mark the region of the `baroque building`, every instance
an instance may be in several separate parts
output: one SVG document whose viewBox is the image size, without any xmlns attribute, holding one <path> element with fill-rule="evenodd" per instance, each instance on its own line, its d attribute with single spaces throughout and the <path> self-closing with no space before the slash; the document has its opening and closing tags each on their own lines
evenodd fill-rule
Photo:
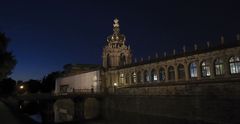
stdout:
<svg viewBox="0 0 240 124">
<path fill-rule="evenodd" d="M 64 68 L 64 75 L 56 80 L 56 92 L 66 91 L 71 92 L 81 89 L 84 90 L 93 88 L 96 92 L 115 92 L 116 88 L 118 89 L 155 86 L 175 85 L 202 82 L 207 82 L 221 80 L 232 80 L 240 78 L 240 35 L 238 35 L 235 41 L 230 44 L 224 42 L 224 37 L 220 37 L 220 44 L 216 46 L 211 46 L 209 42 L 206 43 L 206 49 L 200 49 L 195 43 L 193 51 L 186 51 L 186 47 L 184 45 L 182 52 L 178 54 L 173 49 L 173 55 L 167 56 L 165 52 L 163 57 L 156 54 L 155 58 L 149 58 L 145 60 L 141 59 L 140 61 L 132 61 L 132 53 L 129 45 L 127 45 L 125 35 L 120 33 L 120 29 L 119 20 L 115 18 L 113 26 L 113 34 L 107 37 L 106 44 L 103 49 L 102 58 L 102 65 L 66 65 Z"/>
<path fill-rule="evenodd" d="M 103 54 L 102 58 L 103 60 L 103 67 L 106 68 L 115 68 L 117 67 L 126 65 L 131 64 L 132 60 L 132 56 L 130 48 L 130 46 L 127 46 L 126 43 L 126 38 L 122 33 L 121 35 L 119 26 L 118 19 L 117 19 L 114 20 L 113 29 L 113 34 L 107 37 L 107 44 L 104 48 L 103 50 Z"/>
<path fill-rule="evenodd" d="M 183 52 L 177 55 L 173 49 L 173 56 L 166 56 L 165 52 L 163 57 L 159 57 L 158 55 L 154 58 L 143 61 L 143 60 L 137 62 L 136 60 L 133 64 L 131 60 L 132 56 L 130 47 L 126 47 L 125 42 L 125 36 L 119 34 L 119 24 L 117 19 L 116 19 L 113 26 L 114 34 L 109 36 L 107 39 L 107 44 L 103 51 L 103 67 L 106 69 L 105 76 L 106 87 L 112 91 L 116 88 L 128 88 L 141 86 L 142 87 L 152 85 L 164 85 L 168 83 L 172 84 L 177 83 L 195 82 L 205 80 L 232 79 L 240 77 L 240 38 L 239 34 L 233 44 L 224 44 L 224 37 L 221 37 L 220 42 L 221 44 L 217 46 L 210 46 L 209 42 L 206 43 L 207 47 L 206 49 L 199 49 L 195 43 L 194 47 L 194 51 L 187 52 L 185 45 L 183 48 Z M 126 59 L 122 59 L 121 54 L 125 55 Z M 122 44 L 125 47 L 121 48 Z"/>
</svg>

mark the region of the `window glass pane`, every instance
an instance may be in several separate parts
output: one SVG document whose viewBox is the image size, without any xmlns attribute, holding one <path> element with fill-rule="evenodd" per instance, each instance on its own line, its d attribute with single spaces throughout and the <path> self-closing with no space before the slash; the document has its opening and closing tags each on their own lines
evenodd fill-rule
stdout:
<svg viewBox="0 0 240 124">
<path fill-rule="evenodd" d="M 157 81 L 157 73 L 155 69 L 154 68 L 151 72 L 151 80 L 153 81 Z"/>
<path fill-rule="evenodd" d="M 144 74 L 144 80 L 145 82 L 149 82 L 150 80 L 150 79 L 149 75 L 147 71 L 145 71 Z"/>
<path fill-rule="evenodd" d="M 239 65 L 240 61 L 239 63 L 239 57 L 231 57 L 229 61 L 230 63 L 230 72 L 231 74 L 235 74 L 240 73 L 239 67 L 240 69 Z"/>
<path fill-rule="evenodd" d="M 120 83 L 122 83 L 123 85 L 124 81 L 124 74 L 122 72 L 120 75 Z"/>
<path fill-rule="evenodd" d="M 219 59 L 216 59 L 215 64 L 215 74 L 218 75 L 223 75 L 224 73 L 223 60 Z"/>
<path fill-rule="evenodd" d="M 161 81 L 165 80 L 165 72 L 163 68 L 161 68 L 159 72 L 159 80 Z"/>
<path fill-rule="evenodd" d="M 240 73 L 240 62 L 238 62 L 237 65 L 237 73 Z"/>
<path fill-rule="evenodd" d="M 204 61 L 204 63 L 203 61 L 201 67 L 202 73 L 202 77 L 206 77 L 210 76 L 210 67 L 209 63 L 208 63 Z"/>
<path fill-rule="evenodd" d="M 210 67 L 208 67 L 210 66 L 206 67 L 206 72 L 207 70 L 206 76 L 210 76 Z"/>
<path fill-rule="evenodd" d="M 197 77 L 197 67 L 196 63 L 191 63 L 190 68 L 190 76 L 193 78 Z"/>
<path fill-rule="evenodd" d="M 132 75 L 132 80 L 133 78 L 132 82 L 135 83 L 137 82 L 136 75 L 135 71 Z"/>
<path fill-rule="evenodd" d="M 157 78 L 157 74 L 154 74 L 154 81 L 155 81 L 159 80 Z"/>
</svg>

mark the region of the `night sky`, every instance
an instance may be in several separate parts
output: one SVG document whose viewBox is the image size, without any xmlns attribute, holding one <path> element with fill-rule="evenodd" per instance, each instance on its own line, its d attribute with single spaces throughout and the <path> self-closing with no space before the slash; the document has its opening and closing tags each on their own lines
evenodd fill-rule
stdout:
<svg viewBox="0 0 240 124">
<path fill-rule="evenodd" d="M 8 49 L 15 55 L 18 62 L 11 77 L 16 80 L 40 79 L 49 73 L 55 71 L 62 70 L 63 65 L 71 63 L 74 64 L 101 64 L 101 59 L 102 49 L 106 42 L 106 37 L 112 33 L 112 29 L 113 19 L 117 17 L 120 21 L 120 27 L 121 33 L 125 34 L 127 38 L 127 44 L 130 44 L 132 50 L 135 58 L 154 56 L 157 51 L 161 56 L 165 50 L 170 54 L 175 47 L 179 52 L 185 44 L 188 50 L 193 49 L 193 43 L 205 45 L 207 41 L 211 41 L 211 44 L 218 44 L 221 35 L 225 35 L 225 42 L 233 42 L 237 33 L 240 32 L 240 1 L 236 0 L 235 2 L 228 0 L 224 2 L 217 0 L 208 0 L 205 2 L 202 0 L 191 0 L 187 1 L 181 0 L 164 0 L 154 1 L 148 0 L 144 1 L 136 0 L 103 1 L 77 0 L 14 0 L 1 0 L 0 5 L 0 31 L 5 32 L 7 36 L 11 38 L 11 42 Z"/>
</svg>

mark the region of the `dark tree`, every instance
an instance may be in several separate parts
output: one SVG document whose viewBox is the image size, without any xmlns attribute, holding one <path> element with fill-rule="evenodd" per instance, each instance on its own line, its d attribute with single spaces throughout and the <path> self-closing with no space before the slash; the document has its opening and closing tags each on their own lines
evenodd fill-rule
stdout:
<svg viewBox="0 0 240 124">
<path fill-rule="evenodd" d="M 41 87 L 41 84 L 39 80 L 31 80 L 33 79 L 30 80 L 26 82 L 27 86 L 27 91 L 30 93 L 38 93 L 36 92 L 40 91 Z"/>
<path fill-rule="evenodd" d="M 42 83 L 42 87 L 41 91 L 45 93 L 47 93 L 51 92 L 55 90 L 55 83 L 57 76 L 58 78 L 61 73 L 59 72 L 53 72 L 47 75 L 47 76 L 43 78 Z"/>
<path fill-rule="evenodd" d="M 4 79 L 0 81 L 0 94 L 5 96 L 8 95 L 6 96 L 11 95 L 14 93 L 14 92 L 16 88 L 16 81 L 10 78 L 6 78 L 8 79 Z"/>
<path fill-rule="evenodd" d="M 16 60 L 12 54 L 12 53 L 7 51 L 7 47 L 9 42 L 9 38 L 7 38 L 5 34 L 0 32 L 0 80 L 4 79 L 5 78 L 9 75 L 10 75 L 13 68 L 14 68 L 16 64 Z"/>
</svg>

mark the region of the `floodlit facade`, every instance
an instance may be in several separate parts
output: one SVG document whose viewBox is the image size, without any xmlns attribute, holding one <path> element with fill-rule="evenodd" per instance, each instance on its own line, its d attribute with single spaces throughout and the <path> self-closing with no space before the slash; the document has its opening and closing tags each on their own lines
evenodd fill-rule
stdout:
<svg viewBox="0 0 240 124">
<path fill-rule="evenodd" d="M 120 27 L 118 19 L 115 19 L 113 26 L 113 34 L 107 37 L 106 45 L 104 46 L 102 56 L 102 66 L 96 71 L 90 71 L 86 73 L 79 73 L 72 75 L 59 78 L 56 81 L 56 92 L 74 92 L 73 88 L 74 89 L 90 89 L 93 87 L 94 91 L 104 92 L 113 92 L 117 88 L 141 86 L 141 87 L 153 85 L 159 85 L 173 83 L 182 83 L 199 81 L 204 80 L 227 79 L 232 79 L 240 77 L 240 35 L 237 35 L 236 41 L 232 44 L 223 43 L 225 42 L 223 37 L 221 37 L 220 42 L 221 44 L 217 46 L 211 46 L 209 42 L 206 43 L 207 48 L 203 49 L 199 49 L 195 43 L 193 51 L 186 51 L 186 47 L 184 45 L 182 52 L 177 54 L 175 49 L 171 56 L 167 56 L 165 52 L 161 58 L 157 53 L 155 57 L 148 57 L 148 59 L 144 59 L 136 60 L 132 61 L 132 54 L 130 46 L 126 42 L 126 36 L 120 33 Z"/>
<path fill-rule="evenodd" d="M 55 88 L 55 93 L 71 93 L 78 92 L 92 92 L 97 93 L 95 92 L 100 92 L 101 78 L 101 71 L 100 69 L 96 69 L 92 70 L 88 68 L 83 71 L 85 69 L 81 68 L 76 70 L 78 70 L 78 72 L 63 72 L 66 74 L 56 79 Z M 76 67 L 78 65 L 72 65 L 72 68 Z"/>
<path fill-rule="evenodd" d="M 130 46 L 127 50 L 125 46 L 124 52 L 121 46 L 122 40 L 116 38 L 122 36 L 125 36 L 119 33 L 117 35 L 115 32 L 115 27 L 113 28 L 114 32 L 113 35 L 110 35 L 107 40 L 107 44 L 103 51 L 103 66 L 107 68 L 105 74 L 106 80 L 105 80 L 107 89 L 111 91 L 115 88 L 122 88 L 127 87 L 127 88 L 139 86 L 143 87 L 146 86 L 152 86 L 161 85 L 175 83 L 181 83 L 212 80 L 219 79 L 230 79 L 240 78 L 240 38 L 239 34 L 233 44 L 224 43 L 224 37 L 221 37 L 219 46 L 211 46 L 209 42 L 206 43 L 207 48 L 203 49 L 199 49 L 195 43 L 193 51 L 186 51 L 186 47 L 184 45 L 183 50 L 180 54 L 176 54 L 175 49 L 170 56 L 167 56 L 165 52 L 161 58 L 157 53 L 155 57 L 149 57 L 145 60 L 142 59 L 137 61 L 132 62 L 132 56 Z M 114 51 L 115 56 L 107 58 L 106 59 L 106 55 L 110 54 Z M 113 23 L 119 28 L 118 20 Z M 126 63 L 124 64 L 117 64 L 112 65 L 112 60 L 116 63 Z M 124 54 L 126 59 L 121 59 L 121 54 Z M 124 37 L 124 45 L 126 38 Z"/>
</svg>

